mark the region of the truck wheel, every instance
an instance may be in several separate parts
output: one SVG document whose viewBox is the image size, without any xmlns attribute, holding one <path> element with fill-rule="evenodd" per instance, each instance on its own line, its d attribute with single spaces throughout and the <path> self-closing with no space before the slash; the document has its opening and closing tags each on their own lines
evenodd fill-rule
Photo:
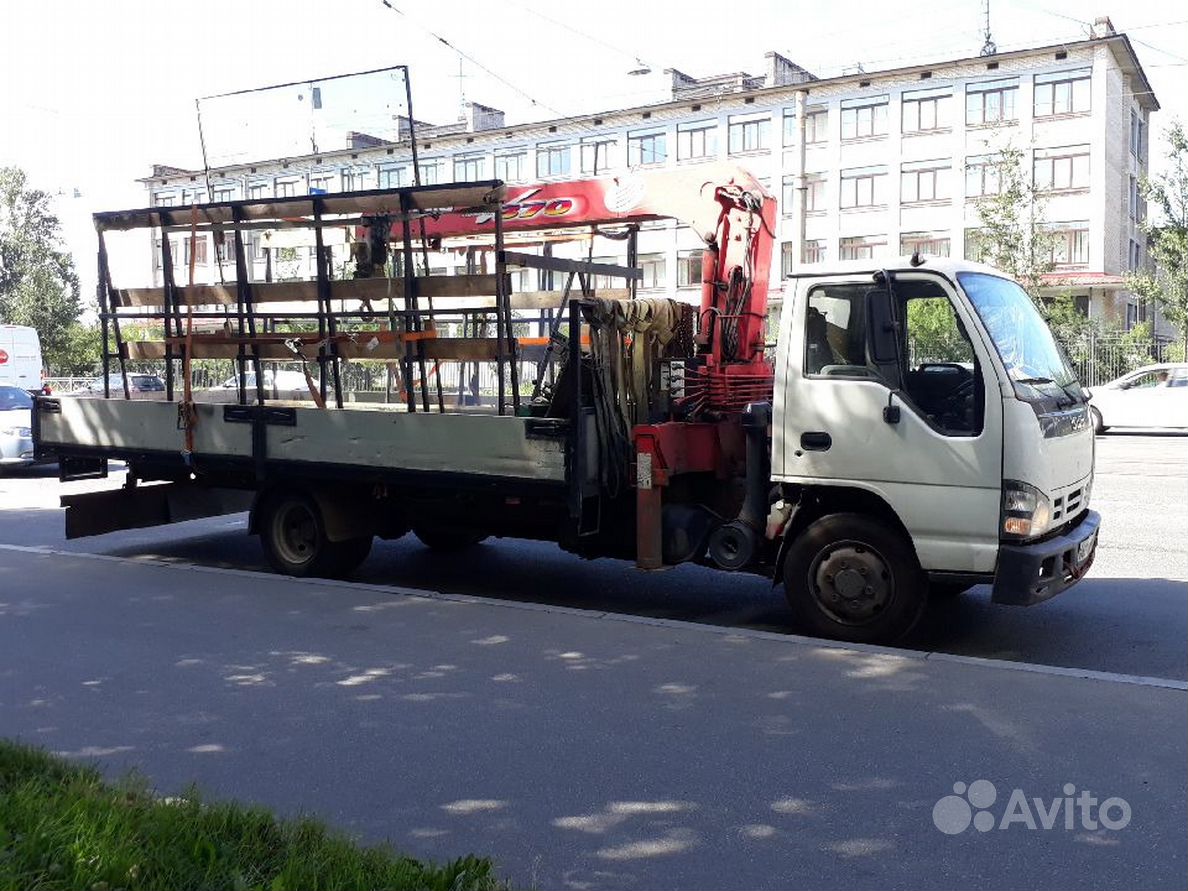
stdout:
<svg viewBox="0 0 1188 891">
<path fill-rule="evenodd" d="M 867 516 L 849 513 L 827 515 L 811 523 L 790 547 L 784 567 L 785 591 L 797 625 L 813 635 L 854 642 L 887 642 L 903 636 L 917 623 L 926 602 L 927 585 L 910 545 L 899 535 Z"/>
<path fill-rule="evenodd" d="M 483 541 L 490 536 L 485 533 L 465 529 L 440 527 L 413 527 L 413 533 L 422 543 L 433 550 L 452 551 L 465 549 Z"/>
<path fill-rule="evenodd" d="M 336 575 L 340 570 L 341 548 L 326 537 L 320 510 L 312 498 L 303 493 L 283 493 L 268 500 L 264 505 L 262 521 L 259 525 L 262 544 L 269 563 L 276 572 L 297 577 L 323 577 Z"/>
<path fill-rule="evenodd" d="M 1090 413 L 1095 434 L 1100 435 L 1105 433 L 1109 428 L 1104 425 L 1102 416 L 1099 410 L 1094 406 L 1090 406 Z"/>
</svg>

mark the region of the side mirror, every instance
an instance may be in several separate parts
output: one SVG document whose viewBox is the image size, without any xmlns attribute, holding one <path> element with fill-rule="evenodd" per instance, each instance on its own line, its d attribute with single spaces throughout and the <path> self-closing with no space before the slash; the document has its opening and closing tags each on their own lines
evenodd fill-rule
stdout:
<svg viewBox="0 0 1188 891">
<path fill-rule="evenodd" d="M 872 290 L 866 293 L 867 335 L 867 347 L 871 361 L 894 389 L 900 385 L 900 374 L 898 365 L 899 347 L 899 324 L 894 317 L 891 292 L 884 288 Z"/>
</svg>

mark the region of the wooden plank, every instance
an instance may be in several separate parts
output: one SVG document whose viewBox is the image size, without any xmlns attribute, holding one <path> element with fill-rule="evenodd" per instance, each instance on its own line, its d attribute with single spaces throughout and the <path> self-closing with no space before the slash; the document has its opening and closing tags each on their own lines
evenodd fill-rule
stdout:
<svg viewBox="0 0 1188 891">
<path fill-rule="evenodd" d="M 502 251 L 502 260 L 506 265 L 563 272 L 584 272 L 596 275 L 606 275 L 625 279 L 642 280 L 642 269 L 611 264 L 591 263 L 586 261 L 544 256 L 513 251 Z"/>
<path fill-rule="evenodd" d="M 496 361 L 498 354 L 498 343 L 496 338 L 438 338 L 424 341 L 426 359 L 450 359 L 470 361 Z"/>
<path fill-rule="evenodd" d="M 494 274 L 468 274 L 427 276 L 417 278 L 419 295 L 424 298 L 471 297 L 495 295 L 497 278 Z M 331 300 L 367 299 L 374 302 L 390 298 L 404 301 L 404 279 L 373 278 L 331 281 Z M 313 302 L 318 300 L 317 281 L 287 281 L 283 282 L 255 282 L 251 283 L 253 300 L 257 303 L 300 302 Z M 196 285 L 176 288 L 177 299 L 182 306 L 229 305 L 237 302 L 235 284 L 220 285 Z M 115 289 L 112 293 L 113 304 L 123 307 L 155 307 L 164 305 L 164 287 Z"/>
<path fill-rule="evenodd" d="M 326 214 L 358 214 L 399 213 L 401 192 L 409 192 L 411 207 L 417 210 L 466 210 L 493 206 L 503 201 L 506 195 L 506 187 L 496 180 L 471 184 L 445 184 L 406 189 L 365 191 L 361 192 L 197 205 L 196 219 L 199 224 L 228 224 L 233 222 L 233 210 L 237 204 L 242 209 L 243 220 L 292 219 L 313 216 L 313 199 L 321 199 Z M 189 224 L 196 215 L 193 206 L 171 206 L 97 213 L 93 217 L 97 230 L 127 231 L 131 229 Z"/>
<path fill-rule="evenodd" d="M 528 291 L 510 294 L 511 309 L 530 310 L 558 309 L 561 304 L 562 291 Z M 626 300 L 630 298 L 630 292 L 626 289 L 598 289 L 593 292 L 595 297 L 612 300 Z M 570 293 L 570 299 L 579 299 L 583 296 L 578 288 L 573 288 Z"/>
</svg>

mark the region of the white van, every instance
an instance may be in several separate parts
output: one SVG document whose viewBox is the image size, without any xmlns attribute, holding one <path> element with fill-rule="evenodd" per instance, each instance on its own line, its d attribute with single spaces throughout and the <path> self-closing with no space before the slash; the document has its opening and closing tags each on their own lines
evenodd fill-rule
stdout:
<svg viewBox="0 0 1188 891">
<path fill-rule="evenodd" d="M 42 383 L 42 355 L 38 333 L 33 327 L 4 324 L 0 324 L 0 385 L 9 385 L 19 387 L 30 392 L 40 391 Z"/>
</svg>

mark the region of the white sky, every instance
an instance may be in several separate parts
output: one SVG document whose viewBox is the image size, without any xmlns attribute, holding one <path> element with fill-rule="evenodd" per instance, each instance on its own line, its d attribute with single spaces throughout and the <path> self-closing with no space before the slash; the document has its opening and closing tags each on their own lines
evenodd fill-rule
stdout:
<svg viewBox="0 0 1188 891">
<path fill-rule="evenodd" d="M 58 205 L 85 281 L 92 262 L 91 211 L 147 204 L 145 193 L 135 179 L 148 174 L 152 163 L 199 164 L 195 96 L 400 64 L 410 66 L 416 118 L 441 123 L 456 119 L 459 107 L 459 56 L 425 32 L 434 31 L 518 88 L 519 93 L 465 61 L 465 97 L 506 110 L 509 123 L 636 104 L 663 97 L 665 66 L 697 76 L 740 70 L 762 74 L 764 51 L 776 49 L 819 76 L 831 76 L 860 61 L 867 71 L 976 54 L 981 46 L 982 0 L 907 3 L 902 0 L 730 0 L 724 3 L 624 0 L 389 0 L 401 15 L 372 0 L 1 0 L 0 5 L 0 163 L 23 166 L 36 186 L 63 195 Z M 1159 135 L 1175 116 L 1188 122 L 1188 7 L 1180 0 L 1148 0 L 1091 8 L 1082 0 L 991 0 L 991 31 L 1000 51 L 1085 37 L 1080 20 L 1108 14 L 1118 31 L 1128 31 L 1164 111 L 1153 117 L 1152 167 L 1158 173 L 1164 148 Z M 637 56 L 656 71 L 651 76 L 628 76 Z"/>
</svg>

